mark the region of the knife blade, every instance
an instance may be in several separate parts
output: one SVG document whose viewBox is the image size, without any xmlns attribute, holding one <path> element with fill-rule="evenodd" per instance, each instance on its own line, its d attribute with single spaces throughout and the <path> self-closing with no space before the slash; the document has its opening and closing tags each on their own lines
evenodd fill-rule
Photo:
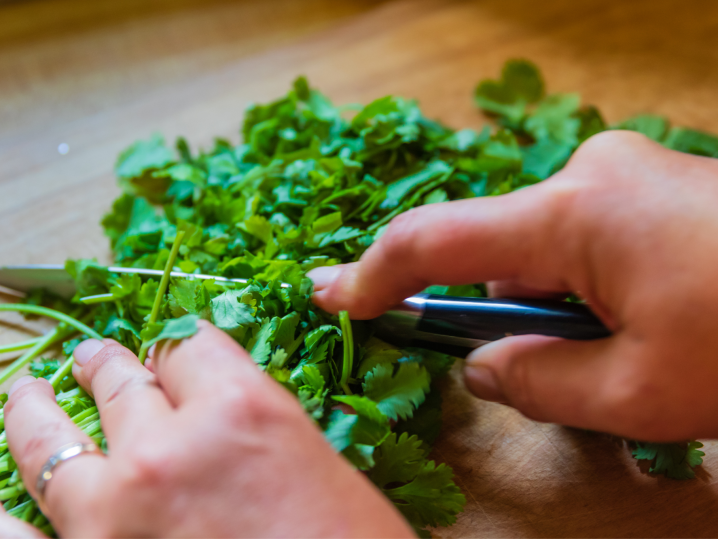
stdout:
<svg viewBox="0 0 718 539">
<path fill-rule="evenodd" d="M 66 271 L 64 265 L 58 264 L 35 264 L 33 265 L 17 265 L 0 267 L 0 286 L 21 293 L 26 293 L 34 288 L 43 288 L 65 298 L 71 298 L 75 293 L 75 281 Z M 203 274 L 192 274 L 176 271 L 172 271 L 170 276 L 189 279 L 212 279 L 219 282 L 247 284 L 248 279 L 232 278 Z M 149 277 L 162 277 L 162 270 L 110 266 L 106 269 L 112 273 L 136 274 Z M 288 284 L 282 283 L 282 287 L 292 287 Z"/>
</svg>

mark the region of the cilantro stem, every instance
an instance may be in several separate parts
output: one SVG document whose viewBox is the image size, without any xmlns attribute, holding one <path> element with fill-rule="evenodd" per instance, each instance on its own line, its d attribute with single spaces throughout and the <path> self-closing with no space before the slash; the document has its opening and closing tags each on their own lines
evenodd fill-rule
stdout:
<svg viewBox="0 0 718 539">
<path fill-rule="evenodd" d="M 0 384 L 4 383 L 12 376 L 57 341 L 65 338 L 70 332 L 71 327 L 95 339 L 103 340 L 101 335 L 83 323 L 65 314 L 55 310 L 35 305 L 17 304 L 0 304 L 0 311 L 9 311 L 26 312 L 53 318 L 62 323 L 43 336 L 38 338 L 35 344 L 26 352 L 7 367 L 0 375 Z M 71 368 L 72 362 L 68 360 L 69 365 L 67 369 Z"/>
<path fill-rule="evenodd" d="M 79 386 L 65 392 L 56 394 L 56 399 L 58 403 L 63 400 L 72 398 L 80 396 L 84 390 Z"/>
<path fill-rule="evenodd" d="M 11 487 L 0 489 L 0 500 L 3 501 L 16 497 L 26 492 L 26 490 L 23 483 L 19 483 Z"/>
<path fill-rule="evenodd" d="M 94 304 L 112 300 L 116 297 L 111 293 L 107 293 L 105 294 L 101 294 L 82 297 L 79 301 L 84 304 Z"/>
<path fill-rule="evenodd" d="M 32 360 L 42 353 L 58 339 L 65 336 L 66 329 L 62 326 L 58 326 L 45 335 L 31 348 L 7 367 L 0 375 L 0 384 L 5 382 Z"/>
<path fill-rule="evenodd" d="M 145 327 L 156 322 L 159 314 L 160 307 L 169 283 L 170 275 L 179 251 L 179 249 L 185 235 L 185 231 L 179 231 L 177 234 L 166 263 L 162 277 L 155 298 L 149 318 L 145 324 Z M 139 358 L 140 363 L 144 365 L 149 347 L 143 343 L 140 349 Z"/>
<path fill-rule="evenodd" d="M 0 353 L 6 353 L 13 352 L 29 348 L 35 345 L 35 344 L 44 338 L 41 336 L 21 342 L 0 346 Z"/>
<path fill-rule="evenodd" d="M 343 363 L 341 376 L 339 384 L 347 395 L 353 395 L 348 383 L 353 365 L 354 347 L 352 329 L 350 319 L 347 311 L 341 311 L 339 314 L 340 325 L 342 333 L 343 345 Z"/>
<path fill-rule="evenodd" d="M 91 337 L 100 340 L 104 339 L 101 335 L 83 323 L 61 312 L 41 306 L 12 303 L 7 304 L 0 304 L 0 312 L 5 311 L 10 311 L 25 312 L 55 319 L 66 324 Z"/>
<path fill-rule="evenodd" d="M 74 356 L 70 356 L 58 369 L 49 380 L 53 388 L 57 392 L 59 385 L 63 378 L 69 374 L 72 368 L 74 361 Z"/>
</svg>

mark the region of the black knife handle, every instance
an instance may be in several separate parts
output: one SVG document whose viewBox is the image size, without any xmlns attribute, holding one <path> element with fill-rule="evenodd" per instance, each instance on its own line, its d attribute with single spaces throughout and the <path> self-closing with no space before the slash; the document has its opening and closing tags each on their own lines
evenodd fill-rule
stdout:
<svg viewBox="0 0 718 539">
<path fill-rule="evenodd" d="M 576 340 L 588 340 L 608 337 L 611 333 L 586 305 L 582 304 L 547 300 L 526 300 L 469 298 L 434 295 L 419 295 L 408 299 L 397 309 L 389 312 L 374 321 L 375 332 L 383 339 L 400 346 L 416 346 L 451 354 L 465 356 L 473 349 L 487 341 L 493 341 L 512 335 L 538 334 Z"/>
</svg>

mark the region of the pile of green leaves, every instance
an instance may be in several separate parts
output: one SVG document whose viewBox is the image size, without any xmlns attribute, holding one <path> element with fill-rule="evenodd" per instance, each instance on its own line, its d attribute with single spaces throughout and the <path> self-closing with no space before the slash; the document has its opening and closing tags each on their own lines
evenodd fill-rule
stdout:
<svg viewBox="0 0 718 539">
<path fill-rule="evenodd" d="M 300 77 L 286 96 L 265 105 L 252 105 L 246 113 L 239 145 L 218 138 L 210 150 L 193 153 L 183 138 L 171 150 L 160 136 L 137 142 L 120 154 L 115 170 L 123 192 L 102 221 L 118 264 L 139 268 L 164 269 L 178 235 L 184 234 L 178 258 L 169 264 L 185 272 L 246 279 L 247 283 L 230 285 L 214 280 L 172 279 L 165 295 L 156 279 L 114 274 L 92 260 L 69 261 L 67 267 L 77 282 L 77 294 L 70 305 L 55 300 L 55 308 L 94 320 L 94 331 L 115 339 L 136 352 L 157 339 L 191 336 L 199 318 L 210 320 L 248 350 L 259 367 L 292 392 L 335 449 L 372 480 L 423 536 L 431 526 L 451 525 L 465 502 L 449 467 L 427 458 L 441 426 L 441 398 L 435 382 L 449 371 L 454 358 L 417 349 L 400 350 L 377 339 L 366 325 L 322 312 L 310 301 L 311 285 L 304 273 L 315 267 L 355 261 L 382 234 L 393 217 L 416 206 L 479 196 L 496 196 L 539 182 L 561 168 L 583 140 L 609 127 L 595 107 L 582 106 L 577 94 L 546 94 L 540 72 L 528 61 L 509 61 L 498 80 L 482 81 L 474 92 L 477 105 L 495 118 L 498 128 L 457 131 L 424 117 L 415 102 L 390 95 L 364 106 L 337 107 Z M 718 139 L 708 134 L 669 125 L 665 118 L 643 115 L 614 126 L 639 131 L 669 147 L 698 155 L 718 156 Z M 102 437 L 94 403 L 68 375 L 54 373 L 60 364 L 47 362 L 33 366 L 37 375 L 54 376 L 60 405 L 101 443 Z M 702 462 L 701 444 L 636 444 L 635 457 L 656 462 L 651 470 L 678 478 L 693 477 L 693 468 Z M 42 526 L 49 526 L 23 488 L 2 434 L 0 438 L 0 496 L 11 513 Z M 459 287 L 431 287 L 431 292 L 473 296 L 486 294 L 481 283 Z M 150 320 L 155 298 L 159 298 L 159 321 Z M 78 341 L 65 342 L 66 356 Z M 47 296 L 34 295 L 32 300 L 47 303 Z"/>
</svg>

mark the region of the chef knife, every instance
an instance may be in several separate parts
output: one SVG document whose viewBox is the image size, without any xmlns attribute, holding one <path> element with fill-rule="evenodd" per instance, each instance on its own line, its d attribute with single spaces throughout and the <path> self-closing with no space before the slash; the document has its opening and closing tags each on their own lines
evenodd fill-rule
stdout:
<svg viewBox="0 0 718 539">
<path fill-rule="evenodd" d="M 610 332 L 586 305 L 559 301 L 473 298 L 420 294 L 408 298 L 398 306 L 370 322 L 377 336 L 391 344 L 403 347 L 419 347 L 463 357 L 482 344 L 512 335 L 538 334 L 577 340 L 588 340 L 609 337 Z M 48 265 L 0 266 L 0 286 L 21 293 L 37 288 L 44 288 L 63 297 L 71 297 L 75 292 L 75 282 L 62 265 Z M 191 279 L 213 279 L 219 283 L 247 284 L 247 280 L 172 271 L 172 277 Z M 109 271 L 115 273 L 133 273 L 149 277 L 160 277 L 163 272 L 158 270 L 118 267 L 108 267 Z"/>
</svg>

